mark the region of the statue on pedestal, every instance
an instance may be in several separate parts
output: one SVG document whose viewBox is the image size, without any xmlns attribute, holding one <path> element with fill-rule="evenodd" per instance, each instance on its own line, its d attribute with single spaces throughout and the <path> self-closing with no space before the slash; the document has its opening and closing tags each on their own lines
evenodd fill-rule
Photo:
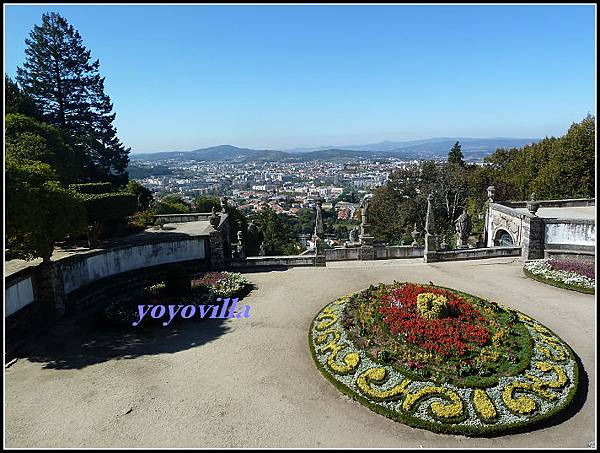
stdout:
<svg viewBox="0 0 600 453">
<path fill-rule="evenodd" d="M 470 217 L 467 212 L 466 208 L 463 208 L 463 212 L 461 214 L 454 223 L 457 235 L 457 248 L 461 248 L 466 246 L 468 238 L 471 233 L 472 229 L 472 223 Z"/>
<path fill-rule="evenodd" d="M 359 241 L 359 229 L 356 225 L 349 233 L 349 242 L 352 243 L 358 243 Z"/>
</svg>

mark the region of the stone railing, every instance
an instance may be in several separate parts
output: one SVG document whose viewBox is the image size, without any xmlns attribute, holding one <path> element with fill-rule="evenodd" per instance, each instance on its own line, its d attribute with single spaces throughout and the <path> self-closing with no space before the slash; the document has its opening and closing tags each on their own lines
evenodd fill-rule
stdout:
<svg viewBox="0 0 600 453">
<path fill-rule="evenodd" d="M 429 252 L 427 258 L 427 262 L 432 262 L 455 261 L 462 260 L 481 259 L 505 257 L 520 257 L 523 249 L 519 246 L 508 246 L 506 247 L 480 248 L 472 248 L 448 250 L 432 252 Z"/>
<path fill-rule="evenodd" d="M 577 199 L 549 200 L 538 200 L 540 207 L 552 208 L 561 207 L 580 207 L 595 206 L 595 198 L 579 198 Z M 502 205 L 514 208 L 525 208 L 527 205 L 527 201 L 507 201 L 502 203 Z"/>
<path fill-rule="evenodd" d="M 237 261 L 233 259 L 230 263 L 230 267 L 235 268 L 275 267 L 287 267 L 310 266 L 325 266 L 324 256 L 310 255 L 273 256 L 265 256 L 247 257 L 246 259 Z"/>
</svg>

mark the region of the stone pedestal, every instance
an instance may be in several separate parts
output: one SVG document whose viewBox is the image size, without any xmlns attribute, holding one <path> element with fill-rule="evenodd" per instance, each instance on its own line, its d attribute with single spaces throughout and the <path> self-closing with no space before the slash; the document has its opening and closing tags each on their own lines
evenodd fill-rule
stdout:
<svg viewBox="0 0 600 453">
<path fill-rule="evenodd" d="M 521 261 L 540 259 L 544 258 L 544 224 L 542 219 L 536 216 L 531 217 L 526 217 L 523 222 L 522 235 L 522 250 Z"/>
<path fill-rule="evenodd" d="M 214 271 L 219 271 L 224 270 L 226 265 L 226 261 L 223 237 L 222 232 L 218 230 L 214 230 L 209 233 L 210 261 L 210 269 Z"/>
<path fill-rule="evenodd" d="M 359 260 L 374 260 L 375 258 L 375 250 L 373 246 L 371 245 L 364 245 L 364 244 L 358 249 L 359 251 Z"/>
<path fill-rule="evenodd" d="M 436 257 L 438 249 L 439 249 L 437 236 L 426 233 L 425 238 L 424 258 L 424 262 L 433 262 L 437 261 L 437 257 Z"/>
</svg>

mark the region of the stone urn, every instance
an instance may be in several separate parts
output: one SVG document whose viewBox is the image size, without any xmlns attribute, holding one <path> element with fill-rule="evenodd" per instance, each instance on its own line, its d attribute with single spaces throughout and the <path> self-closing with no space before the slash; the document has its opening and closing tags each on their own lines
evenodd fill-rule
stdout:
<svg viewBox="0 0 600 453">
<path fill-rule="evenodd" d="M 417 229 L 417 225 L 415 222 L 413 232 L 412 230 L 411 235 L 413 239 L 412 246 L 416 246 L 418 245 L 417 240 L 419 236 L 420 233 L 419 232 Z"/>
<path fill-rule="evenodd" d="M 531 196 L 531 200 L 527 202 L 527 208 L 530 213 L 535 216 L 539 208 L 539 202 L 536 200 L 535 195 L 535 191 Z"/>
</svg>

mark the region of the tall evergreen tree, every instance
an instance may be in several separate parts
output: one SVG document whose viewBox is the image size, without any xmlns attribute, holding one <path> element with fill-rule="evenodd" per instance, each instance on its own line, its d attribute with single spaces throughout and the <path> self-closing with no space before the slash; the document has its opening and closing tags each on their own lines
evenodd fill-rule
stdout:
<svg viewBox="0 0 600 453">
<path fill-rule="evenodd" d="M 116 130 L 113 124 L 115 116 L 110 98 L 104 91 L 104 78 L 99 75 L 99 60 L 91 61 L 91 51 L 86 49 L 79 32 L 58 13 L 48 13 L 42 15 L 42 24 L 34 26 L 26 42 L 26 60 L 21 68 L 17 68 L 17 80 L 26 95 L 31 97 L 41 111 L 46 122 L 64 129 L 72 136 L 79 150 L 86 158 L 86 170 L 88 180 L 107 180 L 120 185 L 126 184 L 128 178 L 126 171 L 129 160 L 128 154 L 131 148 L 125 148 L 116 135 Z"/>
<path fill-rule="evenodd" d="M 463 155 L 460 143 L 457 141 L 449 152 L 448 157 L 448 162 L 451 163 L 460 164 L 458 165 L 464 166 Z"/>
</svg>

